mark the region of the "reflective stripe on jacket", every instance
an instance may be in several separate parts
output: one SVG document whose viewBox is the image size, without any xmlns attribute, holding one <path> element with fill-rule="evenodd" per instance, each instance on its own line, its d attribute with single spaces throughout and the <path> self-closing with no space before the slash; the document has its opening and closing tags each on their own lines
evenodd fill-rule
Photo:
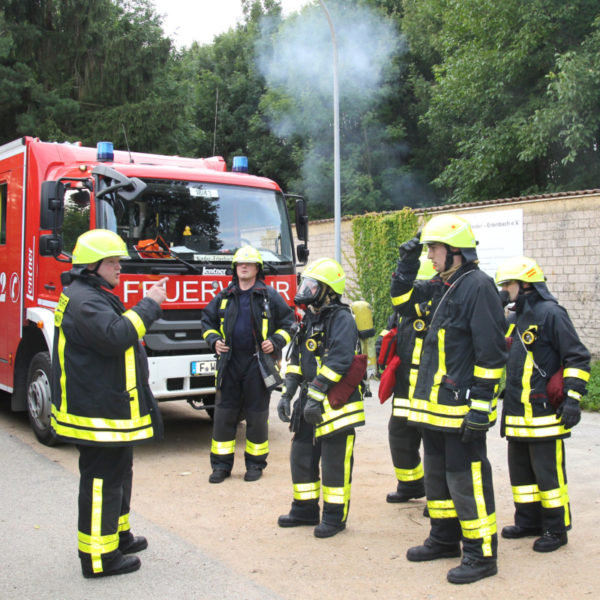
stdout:
<svg viewBox="0 0 600 600">
<path fill-rule="evenodd" d="M 55 314 L 55 333 L 52 365 L 53 371 L 51 424 L 58 438 L 65 441 L 89 445 L 128 445 L 162 436 L 162 423 L 156 402 L 149 388 L 147 359 L 140 341 L 147 329 L 161 313 L 160 306 L 151 298 L 145 298 L 128 311 L 116 296 L 100 285 L 104 281 L 92 275 L 76 275 L 73 282 L 62 292 Z"/>
<path fill-rule="evenodd" d="M 555 301 L 542 299 L 534 289 L 523 298 L 510 333 L 512 339 L 508 359 L 503 411 L 503 431 L 508 439 L 517 440 L 555 439 L 569 437 L 570 430 L 561 425 L 555 409 L 548 400 L 546 389 L 549 380 L 562 366 L 564 381 L 563 393 L 578 399 L 586 393 L 586 388 L 590 375 L 590 354 L 579 338 L 566 310 Z"/>
<path fill-rule="evenodd" d="M 409 317 L 419 316 L 414 307 L 431 300 L 431 321 L 424 340 L 420 366 L 408 417 L 410 421 L 433 429 L 456 431 L 461 427 L 464 417 L 470 408 L 488 412 L 491 423 L 495 422 L 498 386 L 506 359 L 505 320 L 497 289 L 492 279 L 480 270 L 475 263 L 470 262 L 462 265 L 445 284 L 438 275 L 429 281 L 414 281 L 414 274 L 408 272 L 405 264 L 399 263 L 399 269 L 392 279 L 391 295 L 399 313 Z"/>
</svg>

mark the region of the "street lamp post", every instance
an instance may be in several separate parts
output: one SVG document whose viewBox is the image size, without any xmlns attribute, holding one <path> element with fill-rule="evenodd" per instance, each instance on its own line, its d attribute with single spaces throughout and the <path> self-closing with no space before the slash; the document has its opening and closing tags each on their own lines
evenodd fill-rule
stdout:
<svg viewBox="0 0 600 600">
<path fill-rule="evenodd" d="M 335 258 L 341 265 L 341 209 L 340 186 L 340 151 L 339 128 L 339 97 L 338 74 L 338 53 L 335 30 L 331 17 L 324 0 L 319 0 L 328 20 L 331 33 L 333 48 L 333 100 L 334 122 L 334 228 L 335 250 Z"/>
</svg>

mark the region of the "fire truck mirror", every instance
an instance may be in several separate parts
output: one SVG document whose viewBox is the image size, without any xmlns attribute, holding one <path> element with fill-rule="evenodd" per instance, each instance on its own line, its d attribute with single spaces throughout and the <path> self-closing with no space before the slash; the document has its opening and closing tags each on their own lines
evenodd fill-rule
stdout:
<svg viewBox="0 0 600 600">
<path fill-rule="evenodd" d="M 62 250 L 62 236 L 55 234 L 49 234 L 40 236 L 39 245 L 39 252 L 40 256 L 51 256 L 58 257 Z"/>
<path fill-rule="evenodd" d="M 304 265 L 307 263 L 309 255 L 309 250 L 306 244 L 298 244 L 296 250 L 298 262 L 299 265 Z"/>
<path fill-rule="evenodd" d="M 298 239 L 305 242 L 308 241 L 308 220 L 306 202 L 305 198 L 299 197 L 295 197 L 296 229 L 296 235 Z"/>
<path fill-rule="evenodd" d="M 62 183 L 55 181 L 46 181 L 42 183 L 41 192 L 40 223 L 40 229 L 45 230 L 52 230 L 55 235 L 62 228 L 64 213 L 64 200 L 65 188 Z"/>
</svg>

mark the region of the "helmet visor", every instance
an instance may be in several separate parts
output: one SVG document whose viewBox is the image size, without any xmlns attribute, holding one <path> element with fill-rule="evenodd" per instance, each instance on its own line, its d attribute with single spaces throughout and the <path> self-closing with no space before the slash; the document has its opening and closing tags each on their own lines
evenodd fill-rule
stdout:
<svg viewBox="0 0 600 600">
<path fill-rule="evenodd" d="M 299 287 L 294 300 L 295 304 L 299 306 L 307 306 L 315 302 L 319 296 L 321 288 L 321 283 L 315 279 L 308 277 L 302 277 Z"/>
</svg>

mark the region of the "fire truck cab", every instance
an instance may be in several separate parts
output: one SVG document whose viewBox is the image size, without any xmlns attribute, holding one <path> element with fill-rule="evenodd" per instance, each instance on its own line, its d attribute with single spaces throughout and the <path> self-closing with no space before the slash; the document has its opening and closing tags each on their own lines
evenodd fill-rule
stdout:
<svg viewBox="0 0 600 600">
<path fill-rule="evenodd" d="M 308 259 L 306 202 L 299 196 L 286 197 L 295 206 L 298 247 L 294 248 L 286 198 L 275 181 L 247 174 L 245 157 L 237 157 L 230 173 L 221 157 L 194 159 L 113 150 L 111 143 L 100 142 L 96 149 L 74 144 L 47 143 L 28 136 L 0 147 L 0 327 L 0 389 L 10 394 L 12 410 L 27 411 L 36 437 L 44 444 L 54 443 L 50 424 L 50 392 L 51 360 L 54 329 L 53 314 L 62 288 L 61 273 L 71 268 L 71 252 L 78 236 L 89 229 L 104 228 L 117 232 L 127 243 L 130 259 L 123 262 L 118 294 L 128 308 L 138 302 L 152 282 L 166 275 L 169 279 L 162 317 L 147 331 L 144 341 L 149 360 L 151 389 L 158 400 L 186 400 L 195 408 L 213 410 L 215 357 L 201 337 L 200 311 L 231 279 L 231 258 L 238 247 L 248 244 L 260 249 L 267 281 L 292 305 L 297 283 L 295 269 L 296 263 L 305 264 Z"/>
</svg>

